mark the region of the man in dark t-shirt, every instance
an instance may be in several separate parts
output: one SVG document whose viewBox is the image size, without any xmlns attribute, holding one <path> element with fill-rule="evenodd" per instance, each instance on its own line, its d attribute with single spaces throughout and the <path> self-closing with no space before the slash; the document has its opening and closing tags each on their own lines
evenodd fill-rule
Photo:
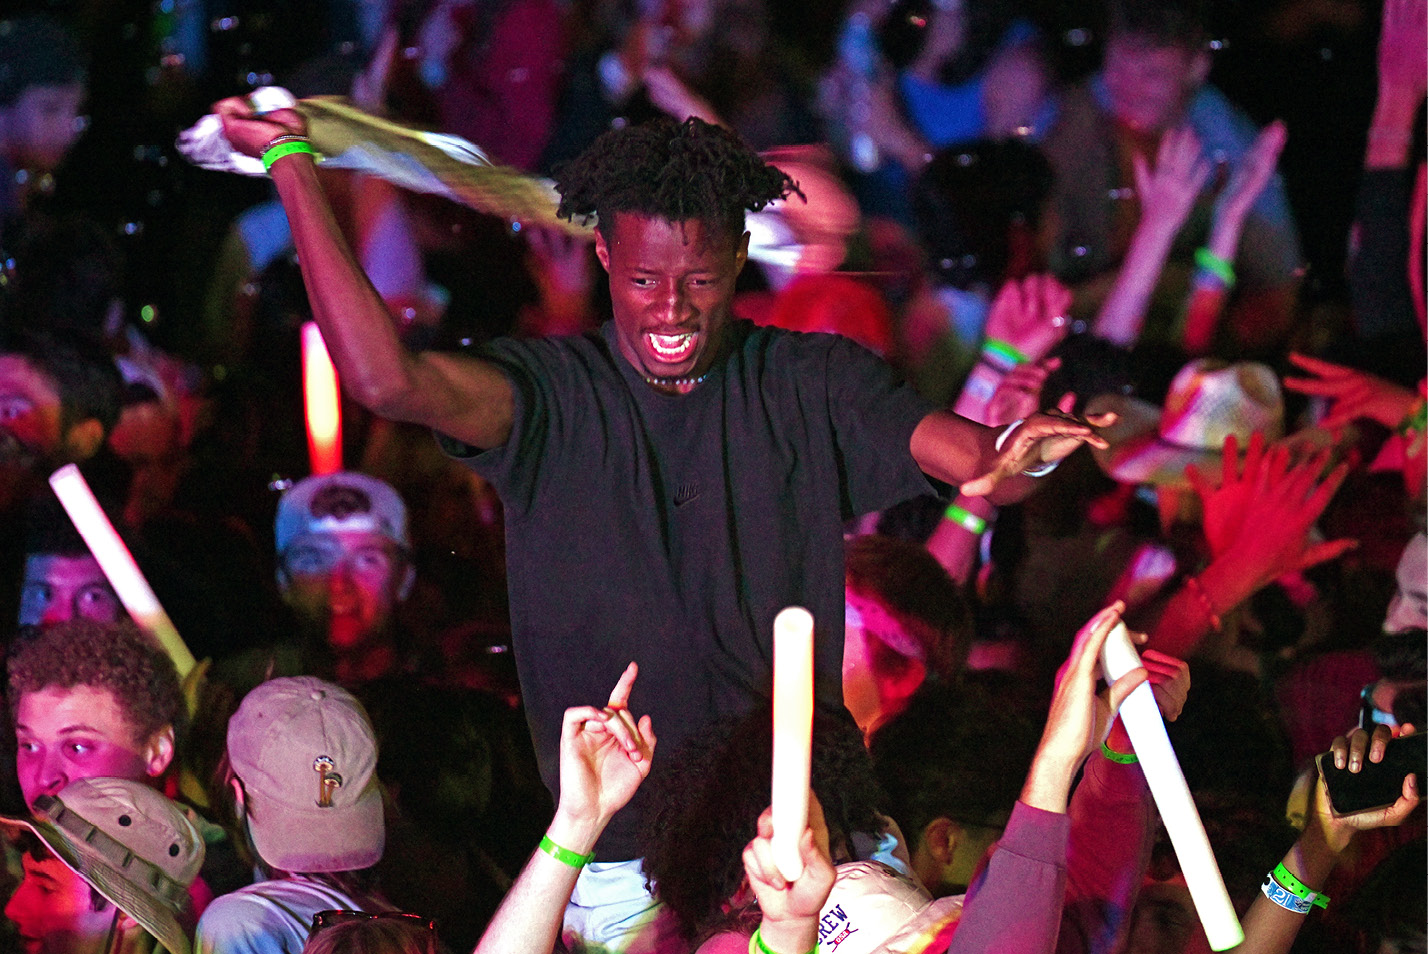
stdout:
<svg viewBox="0 0 1428 954">
<path fill-rule="evenodd" d="M 1088 441 L 1103 444 L 1089 424 L 1064 415 L 1041 414 L 998 432 L 922 403 L 880 360 L 843 338 L 755 328 L 732 320 L 730 302 L 748 251 L 743 215 L 797 188 L 724 129 L 692 120 L 614 129 L 560 172 L 561 215 L 598 218 L 595 250 L 609 277 L 614 319 L 596 336 L 496 343 L 479 355 L 411 354 L 400 345 L 390 317 L 338 232 L 309 156 L 285 146 L 270 171 L 289 218 L 313 308 L 349 392 L 379 415 L 426 424 L 497 486 L 507 509 L 509 577 L 516 654 L 534 737 L 548 784 L 553 786 L 563 708 L 597 699 L 633 657 L 643 669 L 630 706 L 650 713 L 666 748 L 728 713 L 745 711 L 771 690 L 771 617 L 786 605 L 808 605 L 819 635 L 817 694 L 838 704 L 842 640 L 842 520 L 928 490 L 924 475 L 1005 501 L 1025 495 L 1032 476 Z M 607 944 L 640 920 L 640 899 L 605 890 L 613 880 L 644 892 L 629 836 L 639 819 L 637 802 L 601 837 L 597 863 L 583 872 L 572 908 L 619 909 L 576 926 L 585 937 Z M 230 143 L 258 156 L 277 138 L 302 135 L 302 118 L 287 110 L 256 117 L 242 99 L 217 104 Z M 580 855 L 596 849 L 593 842 L 561 846 Z"/>
</svg>

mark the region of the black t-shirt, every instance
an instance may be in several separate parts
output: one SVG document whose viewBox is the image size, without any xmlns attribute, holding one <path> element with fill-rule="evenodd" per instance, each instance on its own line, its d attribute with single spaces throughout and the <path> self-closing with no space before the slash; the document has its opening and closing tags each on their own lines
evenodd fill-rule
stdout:
<svg viewBox="0 0 1428 954">
<path fill-rule="evenodd" d="M 554 794 L 558 788 L 558 746 L 563 711 L 573 705 L 602 705 L 628 661 L 637 661 L 641 670 L 629 704 L 633 712 L 651 715 L 661 752 L 674 752 L 685 738 L 723 716 L 743 713 L 771 693 L 772 619 L 784 606 L 804 605 L 814 616 L 816 693 L 821 703 L 840 705 L 844 601 L 843 521 L 930 490 L 909 452 L 911 432 L 931 408 L 875 356 L 844 337 L 791 332 L 734 322 L 728 356 L 689 395 L 671 396 L 652 389 L 618 351 L 610 323 L 597 336 L 495 341 L 484 354 L 503 369 L 515 388 L 515 427 L 504 446 L 481 452 L 446 445 L 496 486 L 506 508 L 508 574 L 514 650 L 526 709 L 543 777 Z M 616 817 L 599 844 L 600 861 L 633 859 L 640 798 Z"/>
</svg>

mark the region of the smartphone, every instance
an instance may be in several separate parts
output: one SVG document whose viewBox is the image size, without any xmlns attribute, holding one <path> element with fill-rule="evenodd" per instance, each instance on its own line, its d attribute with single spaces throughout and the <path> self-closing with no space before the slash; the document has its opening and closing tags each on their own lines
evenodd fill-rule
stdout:
<svg viewBox="0 0 1428 954">
<path fill-rule="evenodd" d="M 1428 765 L 1428 732 L 1389 740 L 1382 761 L 1376 763 L 1366 760 L 1358 773 L 1335 767 L 1332 752 L 1321 753 L 1316 759 L 1320 773 L 1325 780 L 1331 809 L 1337 817 L 1392 805 L 1401 796 L 1404 776 L 1417 773 L 1419 787 L 1423 786 Z"/>
</svg>

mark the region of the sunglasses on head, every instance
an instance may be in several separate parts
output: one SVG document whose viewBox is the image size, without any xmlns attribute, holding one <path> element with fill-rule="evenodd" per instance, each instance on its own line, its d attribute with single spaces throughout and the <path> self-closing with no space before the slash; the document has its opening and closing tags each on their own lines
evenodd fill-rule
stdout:
<svg viewBox="0 0 1428 954">
<path fill-rule="evenodd" d="M 436 920 L 413 913 L 393 911 L 371 912 L 332 909 L 321 911 L 314 914 L 309 935 L 309 940 L 325 929 L 340 924 L 354 922 L 383 921 L 392 922 L 423 933 L 426 954 L 438 954 L 436 927 Z"/>
</svg>

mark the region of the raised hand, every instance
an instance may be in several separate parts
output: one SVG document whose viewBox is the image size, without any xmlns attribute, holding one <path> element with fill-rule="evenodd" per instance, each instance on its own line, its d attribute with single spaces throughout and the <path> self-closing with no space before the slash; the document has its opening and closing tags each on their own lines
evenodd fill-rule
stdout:
<svg viewBox="0 0 1428 954">
<path fill-rule="evenodd" d="M 1165 133 L 1159 146 L 1153 171 L 1142 154 L 1137 153 L 1132 157 L 1134 177 L 1143 221 L 1173 233 L 1178 232 L 1188 217 L 1211 172 L 1211 166 L 1203 156 L 1199 140 L 1188 126 Z"/>
<path fill-rule="evenodd" d="M 1358 419 L 1370 419 L 1391 429 L 1396 428 L 1411 411 L 1417 398 L 1413 391 L 1362 371 L 1296 353 L 1289 353 L 1290 361 L 1313 377 L 1285 377 L 1284 386 L 1288 389 L 1305 395 L 1328 398 L 1332 403 L 1320 426 L 1329 430 L 1336 430 Z"/>
<path fill-rule="evenodd" d="M 1105 449 L 1108 443 L 1096 432 L 1096 428 L 1110 426 L 1118 417 L 1113 413 L 1095 415 L 1082 419 L 1060 410 L 1033 414 L 1013 431 L 989 472 L 960 486 L 960 493 L 969 496 L 983 496 L 992 492 L 1003 480 L 1050 463 L 1059 462 L 1083 444 Z"/>
<path fill-rule="evenodd" d="M 622 675 L 604 708 L 585 706 L 567 709 L 564 716 L 560 746 L 560 797 L 556 812 L 557 819 L 586 831 L 594 826 L 596 835 L 617 811 L 627 803 L 649 772 L 656 740 L 648 714 L 636 720 L 628 710 L 628 697 L 638 673 L 638 665 L 632 661 Z"/>
<path fill-rule="evenodd" d="M 1135 669 L 1115 681 L 1102 697 L 1096 693 L 1100 651 L 1110 633 L 1121 620 L 1124 604 L 1119 601 L 1096 614 L 1078 633 L 1069 655 L 1059 672 L 1046 726 L 1020 799 L 1030 806 L 1057 813 L 1065 812 L 1072 778 L 1084 759 L 1104 739 L 1114 713 L 1130 692 L 1149 677 L 1145 668 Z"/>
<path fill-rule="evenodd" d="M 772 847 L 773 824 L 771 808 L 765 810 L 758 819 L 756 837 L 748 843 L 743 853 L 745 873 L 762 913 L 760 931 L 765 944 L 777 954 L 798 954 L 812 949 L 818 938 L 818 917 L 835 881 L 835 872 L 830 857 L 828 834 L 821 805 L 816 796 L 810 793 L 808 824 L 798 841 L 804 871 L 796 881 L 790 882 L 783 877 L 775 863 Z"/>
<path fill-rule="evenodd" d="M 213 112 L 221 118 L 225 137 L 236 150 L 252 157 L 261 157 L 267 145 L 280 135 L 306 135 L 306 121 L 295 110 L 283 109 L 263 114 L 256 113 L 247 97 L 231 97 L 220 101 L 213 106 Z"/>
<path fill-rule="evenodd" d="M 1291 465 L 1291 448 L 1282 442 L 1262 452 L 1262 439 L 1252 438 L 1243 470 L 1237 474 L 1237 447 L 1232 439 L 1225 444 L 1221 485 L 1214 489 L 1197 469 L 1187 470 L 1187 476 L 1201 498 L 1206 513 L 1206 533 L 1214 558 L 1232 563 L 1241 587 L 1251 593 L 1282 575 L 1337 557 L 1357 544 L 1352 538 L 1310 544 L 1309 532 L 1346 476 L 1349 465 L 1341 464 L 1324 476 L 1332 451 L 1320 450 Z"/>
<path fill-rule="evenodd" d="M 1142 667 L 1146 670 L 1158 708 L 1164 721 L 1173 722 L 1177 720 L 1188 697 L 1191 683 L 1190 670 L 1187 663 L 1173 656 L 1151 649 L 1142 649 L 1140 653 Z M 1132 751 L 1130 739 L 1122 720 L 1117 717 L 1113 722 L 1106 742 L 1113 751 L 1127 753 Z M 1147 637 L 1132 634 L 1137 641 L 1142 641 Z"/>
<path fill-rule="evenodd" d="M 1243 223 L 1253 205 L 1272 178 L 1287 137 L 1286 127 L 1282 121 L 1275 120 L 1262 130 L 1251 147 L 1236 165 L 1227 183 L 1216 200 L 1212 232 L 1232 227 L 1236 243 Z M 1230 248 L 1227 257 L 1233 257 L 1234 248 Z"/>
<path fill-rule="evenodd" d="M 1021 352 L 1030 363 L 1040 360 L 1066 336 L 1070 329 L 1068 314 L 1072 300 L 1072 292 L 1050 274 L 1029 276 L 1021 281 L 1008 281 L 1001 289 L 992 303 L 984 329 L 985 336 L 1011 345 Z"/>
</svg>

